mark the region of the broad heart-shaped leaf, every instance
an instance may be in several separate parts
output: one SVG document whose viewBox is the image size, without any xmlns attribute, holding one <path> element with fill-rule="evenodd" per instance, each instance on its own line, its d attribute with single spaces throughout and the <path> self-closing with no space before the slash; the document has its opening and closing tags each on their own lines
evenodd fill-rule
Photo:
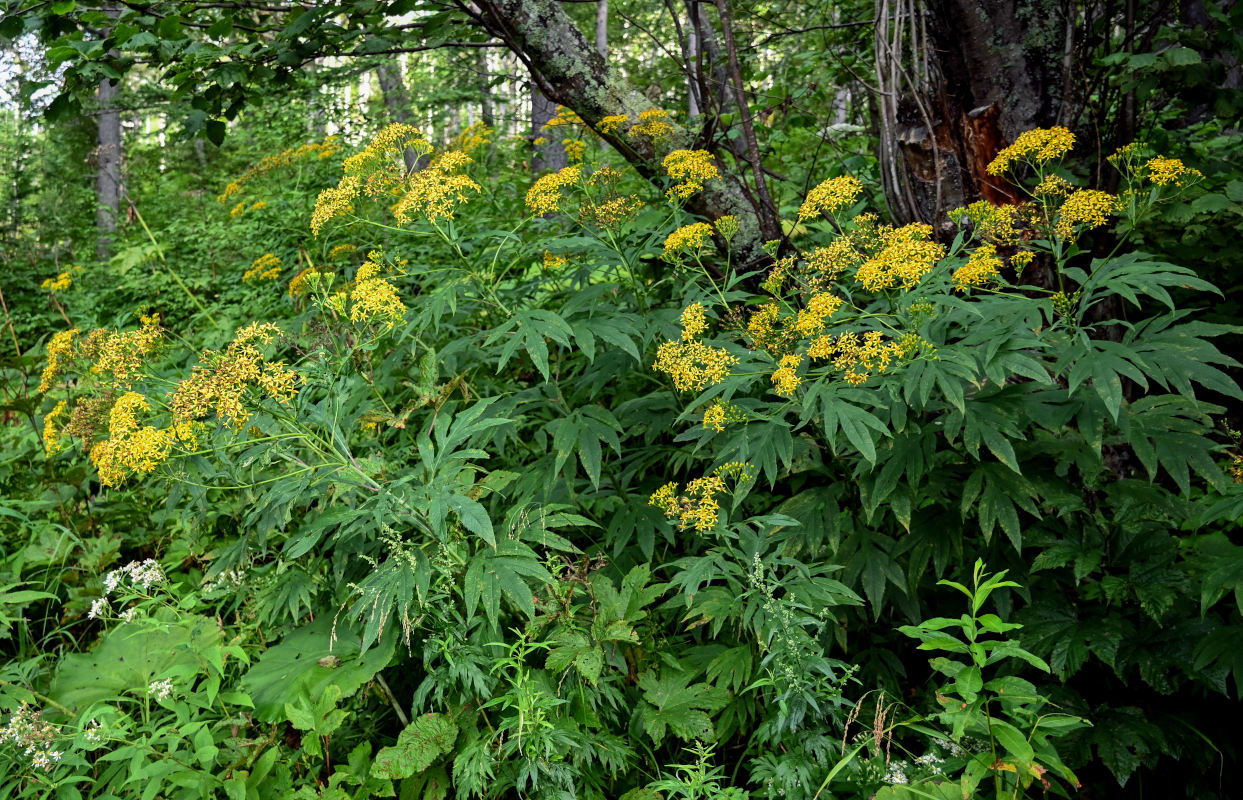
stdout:
<svg viewBox="0 0 1243 800">
<path fill-rule="evenodd" d="M 377 645 L 360 654 L 360 640 L 340 620 L 336 626 L 336 637 L 333 641 L 333 617 L 327 614 L 310 624 L 296 629 L 285 636 L 280 643 L 264 652 L 242 678 L 241 688 L 250 695 L 255 705 L 255 716 L 267 723 L 283 719 L 285 703 L 303 690 L 313 700 L 320 698 L 328 686 L 340 687 L 342 698 L 352 695 L 390 662 L 397 642 L 396 626 L 389 626 Z"/>
<path fill-rule="evenodd" d="M 452 752 L 459 728 L 449 718 L 437 713 L 430 713 L 416 718 L 401 732 L 395 745 L 383 748 L 378 752 L 369 774 L 376 778 L 397 780 L 407 778 L 424 771 L 439 758 Z"/>
<path fill-rule="evenodd" d="M 667 728 L 680 738 L 688 741 L 694 739 L 710 741 L 715 738 L 715 730 L 709 714 L 722 708 L 729 702 L 729 694 L 726 690 L 712 687 L 705 683 L 689 684 L 689 674 L 669 671 L 657 678 L 653 670 L 647 670 L 639 680 L 639 686 L 644 692 L 644 698 L 650 706 L 642 710 L 645 731 L 658 744 L 663 740 Z"/>
<path fill-rule="evenodd" d="M 200 616 L 187 616 L 180 619 L 144 619 L 122 624 L 106 633 L 96 647 L 88 652 L 64 656 L 48 694 L 51 698 L 74 711 L 79 711 L 96 702 L 113 698 L 127 693 L 146 696 L 150 683 L 181 667 L 191 674 L 200 672 L 203 652 L 221 644 L 221 632 L 216 620 Z"/>
</svg>

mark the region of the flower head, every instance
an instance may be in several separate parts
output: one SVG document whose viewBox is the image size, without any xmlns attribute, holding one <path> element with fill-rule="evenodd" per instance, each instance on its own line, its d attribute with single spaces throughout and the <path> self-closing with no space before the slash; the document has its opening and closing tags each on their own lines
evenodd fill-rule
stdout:
<svg viewBox="0 0 1243 800">
<path fill-rule="evenodd" d="M 962 291 L 971 286 L 982 286 L 994 278 L 998 277 L 1002 263 L 996 252 L 996 246 L 992 244 L 982 244 L 974 251 L 963 266 L 954 271 L 952 278 L 956 289 Z"/>
<path fill-rule="evenodd" d="M 663 165 L 667 175 L 677 182 L 666 192 L 671 202 L 688 199 L 692 194 L 704 190 L 706 181 L 720 178 L 720 173 L 714 162 L 714 156 L 706 151 L 679 149 L 671 152 L 664 158 Z"/>
<path fill-rule="evenodd" d="M 827 179 L 811 190 L 801 206 L 798 217 L 799 222 L 816 217 L 825 212 L 832 213 L 853 204 L 862 191 L 862 183 L 851 175 Z"/>
<path fill-rule="evenodd" d="M 698 222 L 681 227 L 670 234 L 665 240 L 663 256 L 668 261 L 676 260 L 684 253 L 698 254 L 703 247 L 710 242 L 713 231 L 712 226 L 706 223 Z"/>
<path fill-rule="evenodd" d="M 1001 175 L 1019 162 L 1033 161 L 1043 163 L 1059 158 L 1067 153 L 1074 147 L 1075 135 L 1065 127 L 1056 126 L 1048 129 L 1039 128 L 1027 131 L 1019 135 L 1013 144 L 1003 149 L 986 168 L 987 172 L 992 175 Z"/>
<path fill-rule="evenodd" d="M 573 165 L 562 169 L 554 173 L 550 173 L 539 178 L 528 191 L 526 197 L 526 205 L 529 211 L 536 215 L 543 215 L 559 210 L 565 188 L 577 183 L 581 175 L 581 166 Z"/>
</svg>

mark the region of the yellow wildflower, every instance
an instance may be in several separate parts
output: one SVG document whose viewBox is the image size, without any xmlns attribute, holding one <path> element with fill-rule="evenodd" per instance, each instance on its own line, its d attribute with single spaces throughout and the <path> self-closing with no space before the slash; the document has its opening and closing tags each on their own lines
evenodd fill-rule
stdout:
<svg viewBox="0 0 1243 800">
<path fill-rule="evenodd" d="M 781 358 L 777 369 L 771 377 L 776 393 L 785 397 L 790 397 L 802 382 L 796 371 L 801 366 L 803 358 L 802 354 L 789 354 Z"/>
<path fill-rule="evenodd" d="M 247 205 L 246 201 L 239 201 L 230 211 L 230 218 L 235 218 L 241 215 L 246 211 Z"/>
<path fill-rule="evenodd" d="M 255 280 L 270 280 L 279 277 L 281 269 L 281 259 L 272 253 L 266 253 L 255 260 L 250 267 L 243 275 L 243 281 L 248 282 Z"/>
<path fill-rule="evenodd" d="M 238 431 L 244 427 L 250 416 L 242 402 L 249 387 L 262 387 L 272 399 L 286 404 L 296 391 L 295 384 L 301 379 L 298 374 L 281 363 L 267 362 L 259 348 L 260 344 L 270 344 L 281 332 L 273 323 L 256 323 L 237 329 L 236 336 L 223 352 L 205 351 L 189 377 L 177 383 L 169 403 L 174 423 L 190 423 L 204 419 L 214 413 L 223 422 Z"/>
<path fill-rule="evenodd" d="M 670 234 L 665 240 L 663 257 L 670 261 L 675 260 L 683 253 L 692 253 L 697 255 L 704 246 L 709 243 L 713 230 L 708 223 L 697 222 L 681 227 Z"/>
<path fill-rule="evenodd" d="M 354 244 L 344 243 L 332 247 L 327 255 L 327 260 L 334 261 L 344 257 L 356 251 L 358 247 Z"/>
<path fill-rule="evenodd" d="M 464 152 L 469 153 L 490 143 L 493 130 L 482 121 L 477 121 L 464 129 L 454 137 L 450 143 L 450 148 Z"/>
<path fill-rule="evenodd" d="M 1179 187 L 1184 187 L 1202 178 L 1203 174 L 1197 170 L 1188 168 L 1178 159 L 1158 156 L 1149 160 L 1146 164 L 1149 179 L 1154 183 L 1161 186 L 1165 186 L 1172 183 Z"/>
<path fill-rule="evenodd" d="M 73 347 L 74 339 L 80 331 L 76 328 L 54 334 L 47 346 L 47 363 L 42 373 L 39 389 L 40 394 L 48 392 L 59 375 L 64 369 L 64 361 L 71 359 L 73 355 Z"/>
<path fill-rule="evenodd" d="M 945 254 L 945 247 L 930 240 L 932 231 L 930 225 L 915 223 L 896 229 L 880 233 L 882 247 L 876 255 L 860 266 L 855 279 L 869 291 L 882 291 L 899 285 L 905 290 L 915 287 Z"/>
<path fill-rule="evenodd" d="M 721 432 L 725 431 L 726 417 L 726 408 L 720 401 L 716 401 L 705 410 L 703 418 L 703 426 Z"/>
<path fill-rule="evenodd" d="M 649 505 L 659 508 L 668 516 L 673 516 L 677 514 L 679 505 L 677 496 L 678 486 L 677 482 L 669 482 L 652 494 L 649 499 Z"/>
<path fill-rule="evenodd" d="M 549 131 L 558 127 L 571 126 L 580 126 L 584 124 L 581 119 L 575 112 L 564 106 L 559 105 L 556 110 L 556 114 L 541 127 L 541 130 Z"/>
<path fill-rule="evenodd" d="M 672 136 L 675 130 L 669 121 L 670 113 L 666 111 L 657 109 L 652 109 L 640 112 L 638 122 L 631 127 L 628 133 L 631 137 L 644 136 L 658 140 Z"/>
<path fill-rule="evenodd" d="M 778 321 L 780 316 L 780 305 L 773 300 L 761 306 L 759 311 L 754 312 L 748 322 L 747 331 L 754 339 L 757 346 L 766 347 L 780 338 L 775 329 L 775 325 Z"/>
<path fill-rule="evenodd" d="M 265 201 L 257 201 L 251 206 L 251 210 L 254 211 L 267 209 L 268 205 Z"/>
<path fill-rule="evenodd" d="M 79 354 L 96 360 L 90 369 L 95 374 L 112 373 L 112 380 L 104 382 L 126 387 L 134 380 L 144 376 L 142 369 L 143 358 L 152 353 L 162 339 L 163 331 L 157 324 L 144 325 L 136 331 L 113 332 L 100 329 L 92 332 L 80 345 Z"/>
<path fill-rule="evenodd" d="M 1010 263 L 1011 267 L 1020 272 L 1035 258 L 1035 252 L 1028 250 L 1024 250 L 1015 253 L 1010 259 Z"/>
<path fill-rule="evenodd" d="M 321 273 L 316 269 L 312 267 L 301 270 L 295 277 L 291 279 L 288 285 L 288 296 L 293 297 L 300 296 L 305 293 L 308 287 L 308 281 L 313 275 L 317 276 Z"/>
<path fill-rule="evenodd" d="M 581 165 L 567 166 L 555 173 L 550 173 L 539 178 L 526 193 L 526 205 L 529 211 L 538 216 L 560 210 L 560 204 L 563 198 L 562 190 L 577 183 L 581 175 Z"/>
<path fill-rule="evenodd" d="M 72 284 L 72 275 L 68 272 L 62 272 L 55 278 L 49 278 L 42 281 L 41 288 L 46 289 L 52 292 L 64 291 L 70 288 Z"/>
<path fill-rule="evenodd" d="M 585 223 L 593 223 L 605 228 L 611 228 L 634 217 L 644 205 L 638 197 L 630 195 L 611 198 L 601 203 L 585 202 L 579 209 L 579 219 Z"/>
<path fill-rule="evenodd" d="M 618 132 L 620 126 L 628 122 L 628 117 L 625 115 L 609 115 L 602 118 L 598 124 L 598 128 L 601 133 L 608 134 L 614 134 Z"/>
<path fill-rule="evenodd" d="M 353 202 L 359 195 L 361 188 L 361 179 L 355 175 L 347 175 L 341 179 L 337 187 L 323 190 L 318 196 L 315 208 L 313 212 L 310 226 L 314 235 L 318 236 L 321 229 L 326 223 L 335 218 L 353 212 Z"/>
<path fill-rule="evenodd" d="M 409 188 L 394 208 L 393 212 L 398 223 L 405 224 L 420 214 L 433 222 L 443 219 L 452 219 L 456 206 L 463 204 L 469 199 L 468 192 L 478 193 L 482 189 L 474 180 L 460 172 L 472 160 L 462 151 L 449 151 L 435 158 L 428 167 L 413 174 L 409 180 Z"/>
<path fill-rule="evenodd" d="M 1014 244 L 1018 239 L 1018 231 L 1016 227 L 1020 207 L 1013 205 L 995 206 L 988 202 L 981 200 L 973 203 L 966 207 L 949 212 L 948 218 L 961 225 L 961 217 L 966 216 L 972 224 L 975 235 L 983 239 L 1005 245 Z"/>
<path fill-rule="evenodd" d="M 541 136 L 534 139 L 532 143 L 534 147 L 542 147 L 548 144 L 549 140 L 545 137 Z"/>
<path fill-rule="evenodd" d="M 832 281 L 849 269 L 853 269 L 862 263 L 863 257 L 850 239 L 843 237 L 837 239 L 826 247 L 818 247 L 805 256 L 805 262 L 807 270 L 816 272 L 823 280 Z"/>
<path fill-rule="evenodd" d="M 545 249 L 543 260 L 543 269 L 554 272 L 559 271 L 569 264 L 569 258 L 562 255 L 556 255 Z"/>
<path fill-rule="evenodd" d="M 1087 230 L 1095 229 L 1108 223 L 1108 218 L 1114 213 L 1118 200 L 1117 196 L 1098 190 L 1077 190 L 1066 199 L 1059 211 L 1056 233 L 1063 238 L 1072 238 L 1080 227 Z"/>
<path fill-rule="evenodd" d="M 970 256 L 965 264 L 954 272 L 952 278 L 957 290 L 964 291 L 970 286 L 982 286 L 998 276 L 1002 263 L 996 252 L 996 246 L 992 244 L 982 244 Z"/>
<path fill-rule="evenodd" d="M 840 308 L 843 303 L 842 299 L 826 293 L 821 293 L 813 296 L 808 302 L 807 307 L 799 311 L 795 327 L 802 336 L 812 336 L 824 329 L 826 319 L 831 316 Z"/>
<path fill-rule="evenodd" d="M 1070 183 L 1056 174 L 1050 174 L 1043 179 L 1032 191 L 1033 195 L 1048 197 L 1064 197 L 1068 195 L 1076 188 Z"/>
<path fill-rule="evenodd" d="M 667 175 L 677 181 L 666 193 L 670 201 L 685 200 L 695 193 L 703 190 L 706 181 L 720 178 L 720 173 L 714 162 L 714 156 L 706 151 L 679 149 L 671 152 L 664 158 L 663 165 Z"/>
<path fill-rule="evenodd" d="M 726 215 L 717 219 L 714 224 L 724 240 L 729 243 L 740 230 L 740 224 L 738 218 L 733 215 Z"/>
<path fill-rule="evenodd" d="M 704 308 L 701 303 L 693 303 L 685 308 L 681 316 L 682 336 L 683 341 L 689 342 L 697 339 L 706 331 L 708 326 Z"/>
<path fill-rule="evenodd" d="M 563 148 L 567 156 L 568 161 L 573 162 L 581 162 L 585 157 L 587 146 L 583 140 L 566 138 L 562 142 Z"/>
<path fill-rule="evenodd" d="M 698 341 L 684 342 L 666 341 L 659 346 L 653 369 L 668 374 L 678 391 L 699 391 L 721 382 L 728 376 L 730 367 L 738 363 L 738 359 L 723 349 L 709 346 Z"/>
<path fill-rule="evenodd" d="M 800 208 L 798 221 L 802 222 L 826 212 L 830 214 L 853 204 L 862 191 L 862 183 L 851 175 L 827 179 L 810 191 Z"/>
<path fill-rule="evenodd" d="M 61 400 L 56 405 L 44 418 L 43 439 L 46 457 L 50 457 L 61 450 L 60 438 L 63 431 L 58 428 L 57 421 L 65 412 L 67 408 L 67 401 Z"/>
<path fill-rule="evenodd" d="M 402 302 L 395 287 L 383 278 L 371 278 L 356 283 L 350 295 L 350 319 L 354 322 L 364 322 L 381 321 L 390 329 L 404 319 L 406 308 Z"/>
<path fill-rule="evenodd" d="M 1064 127 L 1057 126 L 1047 129 L 1038 128 L 1021 133 L 1013 144 L 1003 149 L 986 168 L 987 172 L 992 175 L 1001 175 L 1018 162 L 1033 160 L 1039 163 L 1044 163 L 1063 156 L 1073 148 L 1075 140 L 1074 134 Z"/>
<path fill-rule="evenodd" d="M 334 156 L 341 150 L 337 136 L 330 136 L 319 143 L 310 143 L 286 150 L 276 155 L 266 157 L 248 169 L 246 173 L 237 180 L 229 183 L 223 193 L 216 198 L 222 205 L 227 199 L 240 192 L 247 182 L 274 170 L 290 166 L 304 159 L 313 158 L 320 160 Z"/>
<path fill-rule="evenodd" d="M 343 170 L 347 176 L 386 176 L 389 180 L 400 177 L 405 171 L 404 153 L 408 148 L 424 156 L 434 150 L 418 128 L 404 123 L 394 123 L 381 130 L 361 152 L 343 161 Z M 383 193 L 385 180 L 374 182 L 368 179 L 368 193 L 374 196 Z"/>
</svg>

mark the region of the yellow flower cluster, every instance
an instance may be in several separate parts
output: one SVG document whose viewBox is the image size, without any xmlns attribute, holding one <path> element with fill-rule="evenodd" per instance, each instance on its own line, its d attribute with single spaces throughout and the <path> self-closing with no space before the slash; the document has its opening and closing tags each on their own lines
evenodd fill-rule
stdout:
<svg viewBox="0 0 1243 800">
<path fill-rule="evenodd" d="M 663 258 L 670 261 L 677 260 L 682 253 L 691 253 L 697 255 L 706 244 L 710 244 L 710 240 L 713 230 L 712 226 L 706 223 L 698 222 L 681 227 L 670 234 L 664 242 Z"/>
<path fill-rule="evenodd" d="M 489 144 L 494 130 L 481 120 L 476 122 L 465 128 L 451 140 L 449 147 L 454 150 L 459 150 L 466 153 L 470 153 Z"/>
<path fill-rule="evenodd" d="M 1203 174 L 1197 170 L 1186 167 L 1180 159 L 1175 159 L 1158 156 L 1149 160 L 1146 164 L 1149 179 L 1157 185 L 1164 186 L 1174 183 L 1177 187 L 1184 187 L 1203 178 Z"/>
<path fill-rule="evenodd" d="M 243 200 L 237 203 L 229 212 L 230 218 L 235 218 L 243 214 L 247 208 L 247 202 Z"/>
<path fill-rule="evenodd" d="M 826 212 L 831 214 L 854 203 L 862 191 L 862 183 L 851 175 L 827 179 L 810 191 L 799 209 L 798 221 L 802 222 Z"/>
<path fill-rule="evenodd" d="M 107 487 L 118 487 L 130 473 L 148 474 L 167 459 L 174 445 L 181 444 L 192 450 L 198 444 L 192 425 L 188 422 L 176 423 L 166 430 L 139 424 L 137 413 L 150 410 L 147 399 L 138 392 L 127 392 L 117 400 L 109 415 L 109 438 L 92 445 L 89 457 L 97 470 L 101 484 Z"/>
<path fill-rule="evenodd" d="M 970 286 L 982 286 L 999 276 L 1002 263 L 996 252 L 996 246 L 990 243 L 981 245 L 968 258 L 967 263 L 955 270 L 952 277 L 956 290 L 964 291 Z"/>
<path fill-rule="evenodd" d="M 718 231 L 728 244 L 741 229 L 740 223 L 737 217 L 733 215 L 725 215 L 715 220 L 714 224 Z"/>
<path fill-rule="evenodd" d="M 678 391 L 701 391 L 709 386 L 719 383 L 727 377 L 731 366 L 738 363 L 738 359 L 723 349 L 706 345 L 699 341 L 666 341 L 659 346 L 653 369 L 668 374 Z"/>
<path fill-rule="evenodd" d="M 1026 250 L 1021 250 L 1009 258 L 1011 267 L 1020 272 L 1034 259 L 1035 255 L 1034 251 Z"/>
<path fill-rule="evenodd" d="M 628 115 L 609 115 L 602 118 L 598 124 L 598 128 L 601 133 L 608 134 L 613 134 L 617 133 L 622 125 L 628 122 Z"/>
<path fill-rule="evenodd" d="M 718 399 L 712 402 L 704 412 L 703 421 L 703 427 L 722 432 L 726 429 L 727 424 L 735 422 L 745 421 L 746 417 L 744 412 L 739 408 L 729 403 L 722 402 Z"/>
<path fill-rule="evenodd" d="M 68 402 L 61 400 L 56 405 L 44 418 L 43 439 L 46 457 L 50 457 L 61 450 L 60 438 L 62 431 L 58 428 L 57 421 L 66 411 Z"/>
<path fill-rule="evenodd" d="M 543 269 L 547 271 L 557 272 L 569 265 L 570 259 L 562 255 L 553 254 L 549 251 L 545 249 L 543 259 Z"/>
<path fill-rule="evenodd" d="M 810 277 L 818 282 L 826 282 L 833 281 L 848 270 L 858 267 L 863 261 L 863 256 L 849 237 L 840 237 L 826 247 L 818 247 L 805 256 L 805 271 L 810 273 Z"/>
<path fill-rule="evenodd" d="M 317 276 L 321 273 L 317 269 L 310 267 L 301 271 L 291 279 L 288 285 L 288 294 L 291 298 L 300 296 L 306 292 L 308 288 L 308 282 L 313 276 Z"/>
<path fill-rule="evenodd" d="M 795 326 L 800 335 L 807 337 L 813 336 L 823 330 L 825 326 L 825 320 L 833 315 L 843 304 L 842 299 L 827 293 L 820 293 L 812 296 L 808 302 L 806 308 L 799 310 Z"/>
<path fill-rule="evenodd" d="M 628 131 L 630 137 L 644 136 L 654 139 L 664 139 L 673 135 L 674 129 L 670 121 L 670 112 L 657 109 L 650 109 L 640 113 L 638 120 Z"/>
<path fill-rule="evenodd" d="M 539 178 L 526 193 L 526 207 L 535 215 L 539 216 L 560 210 L 560 204 L 563 198 L 562 190 L 577 183 L 581 176 L 581 166 L 576 165 L 566 167 L 554 173 L 550 173 Z"/>
<path fill-rule="evenodd" d="M 40 394 L 48 392 L 59 375 L 65 369 L 65 362 L 73 358 L 74 340 L 79 333 L 78 329 L 74 328 L 54 334 L 47 346 L 47 362 L 42 373 L 39 389 Z"/>
<path fill-rule="evenodd" d="M 353 244 L 346 243 L 333 246 L 327 254 L 327 260 L 334 261 L 341 259 L 357 251 L 357 246 Z"/>
<path fill-rule="evenodd" d="M 649 504 L 661 509 L 667 517 L 678 518 L 681 530 L 690 527 L 699 532 L 711 531 L 716 526 L 719 516 L 719 505 L 714 497 L 726 491 L 726 487 L 722 478 L 716 475 L 709 475 L 691 481 L 686 485 L 686 496 L 678 496 L 678 484 L 672 481 L 656 491 L 649 499 Z"/>
<path fill-rule="evenodd" d="M 404 123 L 392 123 L 380 131 L 362 151 L 344 160 L 343 169 L 346 176 L 367 177 L 367 195 L 376 196 L 387 192 L 393 182 L 399 180 L 405 174 L 405 150 L 411 150 L 421 155 L 427 155 L 434 149 L 418 128 Z"/>
<path fill-rule="evenodd" d="M 237 180 L 229 183 L 224 192 L 216 199 L 222 204 L 230 197 L 240 192 L 246 183 L 271 171 L 289 166 L 306 159 L 322 160 L 333 157 L 341 150 L 337 137 L 331 136 L 319 143 L 309 143 L 296 148 L 288 149 L 277 155 L 266 157 L 253 166 Z"/>
<path fill-rule="evenodd" d="M 409 180 L 409 188 L 394 208 L 393 212 L 398 224 L 406 224 L 420 215 L 433 222 L 443 219 L 452 219 L 457 206 L 467 202 L 470 192 L 480 193 L 481 187 L 475 181 L 460 172 L 472 160 L 463 151 L 448 151 L 435 158 L 428 167 L 413 174 Z"/>
<path fill-rule="evenodd" d="M 1059 236 L 1069 239 L 1074 237 L 1078 229 L 1090 230 L 1108 224 L 1108 219 L 1115 211 L 1118 201 L 1116 196 L 1101 190 L 1077 190 L 1067 197 L 1059 211 L 1056 232 Z"/>
<path fill-rule="evenodd" d="M 96 374 L 111 373 L 111 380 L 105 379 L 104 384 L 128 387 L 134 380 L 145 376 L 142 371 L 143 359 L 154 352 L 163 337 L 163 329 L 159 326 L 157 317 L 142 325 L 138 330 L 122 332 L 95 329 L 83 339 L 77 349 L 78 355 L 95 361 L 90 370 Z"/>
<path fill-rule="evenodd" d="M 802 381 L 797 372 L 803 361 L 803 354 L 796 353 L 783 356 L 778 363 L 778 369 L 772 374 L 771 379 L 774 385 L 774 390 L 779 395 L 785 397 L 791 397 Z"/>
<path fill-rule="evenodd" d="M 1010 245 L 1018 242 L 1019 234 L 1016 224 L 1019 218 L 1020 206 L 1010 205 L 996 206 L 983 200 L 972 203 L 966 207 L 949 212 L 948 218 L 957 222 L 965 215 L 972 223 L 974 235 L 985 240 L 1004 245 Z"/>
<path fill-rule="evenodd" d="M 355 175 L 347 175 L 341 179 L 337 187 L 322 190 L 317 198 L 316 205 L 312 215 L 310 226 L 314 235 L 318 236 L 320 231 L 325 224 L 335 218 L 354 212 L 353 201 L 359 195 L 361 188 L 361 179 Z"/>
<path fill-rule="evenodd" d="M 573 111 L 564 106 L 559 105 L 556 110 L 556 114 L 540 128 L 544 131 L 550 131 L 559 127 L 564 127 L 583 126 L 583 120 Z"/>
<path fill-rule="evenodd" d="M 814 360 L 831 360 L 834 368 L 845 372 L 845 380 L 856 385 L 864 383 L 872 370 L 886 371 L 892 361 L 909 358 L 917 354 L 924 343 L 917 334 L 907 333 L 895 341 L 885 342 L 882 332 L 873 330 L 860 335 L 851 331 L 837 336 L 825 335 L 813 340 L 808 350 L 808 356 Z"/>
<path fill-rule="evenodd" d="M 678 182 L 665 192 L 671 203 L 687 199 L 693 194 L 703 190 L 706 181 L 720 178 L 720 172 L 714 163 L 715 157 L 708 151 L 680 149 L 671 152 L 663 159 L 663 166 L 667 175 Z"/>
<path fill-rule="evenodd" d="M 643 203 L 637 196 L 627 195 L 612 198 L 599 203 L 587 201 L 580 207 L 578 215 L 581 221 L 585 223 L 595 224 L 603 228 L 612 228 L 624 222 L 634 218 L 643 207 Z"/>
<path fill-rule="evenodd" d="M 1047 197 L 1052 198 L 1068 196 L 1076 188 L 1070 182 L 1055 174 L 1051 174 L 1044 177 L 1042 181 L 1032 190 L 1032 194 L 1038 197 Z"/>
<path fill-rule="evenodd" d="M 254 261 L 251 266 L 243 275 L 243 282 L 270 280 L 278 278 L 281 272 L 281 259 L 272 253 L 266 253 Z"/>
<path fill-rule="evenodd" d="M 918 284 L 924 275 L 928 273 L 945 254 L 945 247 L 931 240 L 932 229 L 930 225 L 915 223 L 896 229 L 880 232 L 881 249 L 858 269 L 855 279 L 867 290 L 875 292 L 889 289 L 900 285 L 903 290 L 909 290 Z"/>
<path fill-rule="evenodd" d="M 266 201 L 261 200 L 254 203 L 251 207 L 250 211 L 255 211 L 267 209 L 268 205 Z"/>
<path fill-rule="evenodd" d="M 682 340 L 688 342 L 698 339 L 707 331 L 708 325 L 704 307 L 699 303 L 693 303 L 685 308 L 680 319 L 682 330 Z"/>
<path fill-rule="evenodd" d="M 1013 144 L 1003 149 L 986 168 L 987 172 L 992 175 L 1001 175 L 1017 163 L 1033 161 L 1043 163 L 1059 158 L 1067 153 L 1073 148 L 1075 141 L 1074 134 L 1065 127 L 1057 126 L 1047 129 L 1039 128 L 1021 133 Z"/>
<path fill-rule="evenodd" d="M 62 272 L 57 277 L 45 279 L 41 284 L 41 288 L 54 292 L 60 291 L 64 291 L 70 288 L 72 284 L 72 275 L 68 272 Z"/>
<path fill-rule="evenodd" d="M 575 139 L 567 138 L 562 141 L 562 145 L 569 162 L 581 162 L 585 157 L 587 147 L 586 142 L 580 139 Z"/>
<path fill-rule="evenodd" d="M 781 315 L 780 305 L 773 300 L 761 306 L 759 310 L 753 313 L 748 321 L 747 330 L 754 340 L 757 347 L 769 349 L 776 349 L 785 336 L 776 329 Z"/>
<path fill-rule="evenodd" d="M 406 309 L 395 287 L 384 278 L 371 277 L 364 280 L 357 281 L 350 295 L 351 306 L 349 315 L 352 322 L 373 322 L 378 321 L 384 324 L 386 328 L 391 328 L 403 320 Z"/>
<path fill-rule="evenodd" d="M 259 387 L 270 398 L 281 404 L 288 404 L 296 393 L 300 375 L 280 362 L 268 362 L 258 346 L 271 343 L 281 332 L 275 324 L 256 322 L 237 330 L 235 337 L 223 352 L 206 350 L 189 377 L 177 384 L 170 402 L 174 423 L 189 423 L 208 418 L 212 413 L 235 430 L 241 430 L 251 416 L 242 403 L 248 388 Z"/>
</svg>

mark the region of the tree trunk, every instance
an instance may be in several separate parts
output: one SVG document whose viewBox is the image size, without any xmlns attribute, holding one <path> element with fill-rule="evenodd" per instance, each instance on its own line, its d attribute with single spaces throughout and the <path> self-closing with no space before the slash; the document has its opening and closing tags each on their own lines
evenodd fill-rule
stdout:
<svg viewBox="0 0 1243 800">
<path fill-rule="evenodd" d="M 120 210 L 122 162 L 122 133 L 120 112 L 116 105 L 116 98 L 119 91 L 119 81 L 104 79 L 99 85 L 97 95 L 99 108 L 96 156 L 97 236 L 97 255 L 102 259 L 110 258 Z"/>
<path fill-rule="evenodd" d="M 560 170 L 568 165 L 568 158 L 563 145 L 554 132 L 551 139 L 541 128 L 556 115 L 557 104 L 548 98 L 533 82 L 531 88 L 531 133 L 533 141 L 543 138 L 548 139 L 546 143 L 535 147 L 535 154 L 532 160 L 532 171 L 538 173 L 546 170 L 553 171 Z"/>
<path fill-rule="evenodd" d="M 607 60 L 608 56 L 608 28 L 609 0 L 597 0 L 595 31 L 595 38 L 596 48 L 602 58 Z"/>
<path fill-rule="evenodd" d="M 491 34 L 503 41 L 528 67 L 537 86 L 551 100 L 574 110 L 587 124 L 597 129 L 604 116 L 626 115 L 635 120 L 641 111 L 652 109 L 652 104 L 612 70 L 558 3 L 539 3 L 520 0 L 479 0 L 479 19 Z M 744 263 L 759 263 L 767 258 L 763 250 L 764 230 L 779 229 L 779 221 L 755 198 L 739 176 L 722 168 L 722 180 L 710 181 L 705 189 L 688 201 L 687 209 L 710 220 L 734 214 L 742 226 L 733 243 Z M 643 175 L 655 181 L 663 172 L 662 159 L 670 150 L 693 145 L 693 135 L 674 121 L 674 134 L 666 141 L 655 143 L 645 138 L 631 138 L 620 132 L 601 136 Z"/>
<path fill-rule="evenodd" d="M 999 204 L 1015 201 L 1008 184 L 986 173 L 986 167 L 999 150 L 1025 130 L 1053 125 L 1074 118 L 1066 73 L 1072 66 L 1066 49 L 1064 5 L 1043 0 L 876 0 L 876 54 L 881 129 L 880 154 L 883 180 L 893 216 L 900 222 L 920 221 L 930 223 L 944 236 L 950 231 L 945 212 L 980 199 Z"/>
</svg>

